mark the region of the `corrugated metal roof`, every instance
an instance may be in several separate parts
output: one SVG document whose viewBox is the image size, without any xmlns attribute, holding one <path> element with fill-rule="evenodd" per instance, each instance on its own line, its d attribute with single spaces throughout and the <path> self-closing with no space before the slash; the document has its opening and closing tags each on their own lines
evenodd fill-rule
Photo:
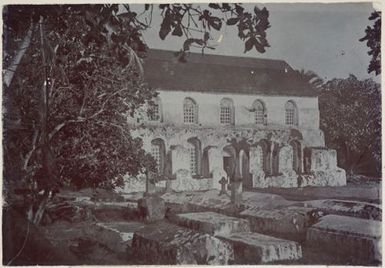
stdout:
<svg viewBox="0 0 385 268">
<path fill-rule="evenodd" d="M 159 50 L 150 50 L 144 64 L 145 72 L 145 78 L 150 86 L 157 89 L 172 90 L 194 91 L 205 92 L 251 94 L 276 95 L 297 96 L 315 96 L 314 92 L 305 84 L 299 81 L 298 77 L 293 70 L 285 61 L 279 60 L 213 55 L 208 54 L 190 53 L 186 56 L 187 62 L 180 62 L 175 56 L 173 51 Z"/>
</svg>

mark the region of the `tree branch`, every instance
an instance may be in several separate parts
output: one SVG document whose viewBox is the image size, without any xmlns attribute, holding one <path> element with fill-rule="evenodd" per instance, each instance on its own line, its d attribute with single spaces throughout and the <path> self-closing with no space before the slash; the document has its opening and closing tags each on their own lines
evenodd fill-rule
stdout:
<svg viewBox="0 0 385 268">
<path fill-rule="evenodd" d="M 24 161 L 23 168 L 26 172 L 29 164 L 29 162 L 33 154 L 38 147 L 37 144 L 37 142 L 39 135 L 40 132 L 39 129 L 35 129 L 35 131 L 33 137 L 32 146 L 31 150 L 27 153 Z"/>
<path fill-rule="evenodd" d="M 33 31 L 35 27 L 35 25 L 31 22 L 30 26 L 25 37 L 24 37 L 23 41 L 19 47 L 16 55 L 12 61 L 9 67 L 3 71 L 3 80 L 6 86 L 9 87 L 12 81 L 14 74 L 24 55 L 28 47 L 29 47 L 32 36 Z"/>
</svg>

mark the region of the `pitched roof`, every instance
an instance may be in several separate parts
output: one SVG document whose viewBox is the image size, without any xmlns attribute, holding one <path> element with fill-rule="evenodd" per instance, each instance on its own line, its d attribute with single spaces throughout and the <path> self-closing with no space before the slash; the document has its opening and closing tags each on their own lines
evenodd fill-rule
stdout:
<svg viewBox="0 0 385 268">
<path fill-rule="evenodd" d="M 187 62 L 180 62 L 175 56 L 175 52 L 171 51 L 151 49 L 148 53 L 144 64 L 145 78 L 149 86 L 157 89 L 208 92 L 219 93 L 257 94 L 270 95 L 303 96 L 315 96 L 314 92 L 306 85 L 299 81 L 298 77 L 293 70 L 285 61 L 279 60 L 252 58 L 191 53 L 186 57 Z"/>
</svg>

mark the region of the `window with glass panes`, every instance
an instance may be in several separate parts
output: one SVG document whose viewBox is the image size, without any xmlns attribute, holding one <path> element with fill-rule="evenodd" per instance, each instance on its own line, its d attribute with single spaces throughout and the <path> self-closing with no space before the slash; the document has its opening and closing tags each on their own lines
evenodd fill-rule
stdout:
<svg viewBox="0 0 385 268">
<path fill-rule="evenodd" d="M 230 125 L 234 123 L 233 121 L 234 114 L 233 116 L 234 111 L 234 107 L 233 102 L 231 99 L 227 98 L 223 98 L 220 103 L 220 123 L 226 125 Z"/>
<path fill-rule="evenodd" d="M 290 101 L 286 103 L 285 110 L 285 123 L 288 125 L 295 125 L 297 123 L 296 114 L 296 109 L 295 105 L 291 102 Z"/>
<path fill-rule="evenodd" d="M 197 122 L 196 117 L 196 105 L 193 100 L 192 100 L 188 98 L 184 101 L 183 113 L 184 123 L 195 123 Z"/>
<path fill-rule="evenodd" d="M 187 149 L 189 150 L 190 158 L 190 171 L 192 175 L 196 175 L 197 173 L 197 159 L 196 148 L 193 146 L 191 146 Z"/>
<path fill-rule="evenodd" d="M 231 107 L 227 106 L 221 106 L 220 117 L 220 123 L 223 124 L 231 124 L 232 111 Z"/>
<path fill-rule="evenodd" d="M 264 124 L 265 122 L 265 118 L 264 120 L 265 114 L 264 106 L 260 101 L 256 101 L 254 104 L 255 114 L 255 123 L 258 124 Z"/>
<path fill-rule="evenodd" d="M 160 145 L 156 144 L 152 144 L 151 147 L 151 154 L 154 159 L 155 159 L 157 167 L 158 174 L 162 173 L 161 172 L 161 166 L 162 162 L 161 155 L 161 150 Z"/>
</svg>

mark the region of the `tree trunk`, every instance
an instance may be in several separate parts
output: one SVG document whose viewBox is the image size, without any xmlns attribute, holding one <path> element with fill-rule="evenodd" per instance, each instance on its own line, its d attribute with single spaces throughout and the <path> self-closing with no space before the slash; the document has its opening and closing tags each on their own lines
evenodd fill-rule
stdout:
<svg viewBox="0 0 385 268">
<path fill-rule="evenodd" d="M 31 39 L 34 28 L 34 24 L 31 22 L 30 26 L 25 36 L 18 49 L 16 54 L 11 63 L 9 67 L 4 70 L 3 76 L 3 80 L 7 88 L 8 87 L 9 87 L 12 81 L 12 80 L 17 68 L 30 44 Z"/>
<path fill-rule="evenodd" d="M 351 150 L 350 150 L 348 145 L 345 141 L 344 143 L 345 151 L 345 167 L 348 177 L 350 177 L 353 175 L 352 158 L 351 160 L 352 155 L 351 154 Z"/>
</svg>

